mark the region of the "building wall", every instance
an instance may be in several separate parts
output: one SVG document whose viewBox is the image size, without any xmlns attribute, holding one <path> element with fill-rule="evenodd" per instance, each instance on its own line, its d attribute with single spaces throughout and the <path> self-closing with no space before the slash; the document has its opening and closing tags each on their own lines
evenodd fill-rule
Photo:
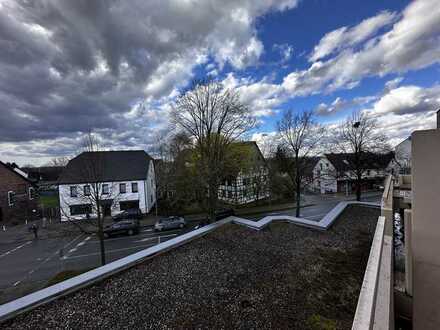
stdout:
<svg viewBox="0 0 440 330">
<path fill-rule="evenodd" d="M 440 322 L 440 314 L 439 310 L 440 302 L 440 242 L 439 238 L 440 232 L 440 214 L 439 210 L 440 196 L 440 177 L 439 173 L 440 159 L 440 130 L 425 130 L 412 133 L 412 188 L 413 192 L 412 209 L 412 237 L 413 259 L 413 329 L 438 329 Z"/>
<path fill-rule="evenodd" d="M 32 220 L 35 215 L 36 214 L 32 211 L 37 209 L 38 204 L 36 196 L 32 200 L 28 190 L 33 187 L 30 183 L 2 165 L 0 163 L 0 207 L 1 209 L 0 220 L 2 224 L 14 222 L 23 222 L 26 220 Z M 8 192 L 12 190 L 15 194 L 15 201 L 14 205 L 9 205 L 8 200 Z"/>
<path fill-rule="evenodd" d="M 219 200 L 223 201 L 227 203 L 241 205 L 264 199 L 269 197 L 268 183 L 268 171 L 266 167 L 265 169 L 255 173 L 239 173 L 235 180 L 228 181 L 224 184 L 219 186 Z M 253 182 L 254 178 L 257 178 L 259 187 L 256 187 Z"/>
<path fill-rule="evenodd" d="M 144 194 L 146 209 L 146 213 L 149 213 L 154 205 L 156 204 L 156 191 L 157 187 L 156 182 L 156 177 L 155 172 L 154 163 L 151 161 L 149 166 L 147 180 L 144 181 L 144 186 L 145 196 Z"/>
<path fill-rule="evenodd" d="M 147 213 L 151 210 L 146 206 L 145 189 L 146 185 L 145 180 L 135 180 L 133 181 L 103 182 L 99 185 L 101 190 L 104 183 L 109 185 L 109 195 L 101 195 L 101 199 L 113 199 L 113 203 L 111 209 L 111 214 L 115 215 L 122 212 L 118 202 L 139 200 L 139 207 L 142 213 Z M 90 199 L 79 194 L 78 197 L 70 197 L 70 187 L 75 185 L 80 192 L 86 184 L 70 184 L 68 185 L 59 185 L 59 194 L 61 213 L 61 221 L 86 219 L 86 215 L 71 215 L 70 210 L 71 205 L 90 204 Z M 121 194 L 119 191 L 119 183 L 126 183 L 126 193 Z M 138 184 L 138 193 L 133 193 L 131 189 L 131 183 L 135 182 Z M 90 215 L 90 217 L 96 217 L 96 209 Z"/>
<path fill-rule="evenodd" d="M 335 167 L 332 164 L 324 155 L 316 164 L 313 170 L 313 190 L 322 194 L 329 193 L 346 192 L 348 187 L 349 194 L 353 191 L 351 181 L 355 180 L 355 176 L 350 172 L 348 171 L 342 175 L 337 176 Z M 366 189 L 369 189 L 369 183 L 382 184 L 387 174 L 392 171 L 393 167 L 391 163 L 387 168 L 382 170 L 372 169 L 364 171 L 363 177 L 367 182 L 362 186 Z"/>
<path fill-rule="evenodd" d="M 319 192 L 322 194 L 328 193 L 332 193 L 337 192 L 338 188 L 335 168 L 324 155 L 317 163 L 314 168 L 313 173 L 314 178 L 313 183 L 314 191 Z"/>
</svg>

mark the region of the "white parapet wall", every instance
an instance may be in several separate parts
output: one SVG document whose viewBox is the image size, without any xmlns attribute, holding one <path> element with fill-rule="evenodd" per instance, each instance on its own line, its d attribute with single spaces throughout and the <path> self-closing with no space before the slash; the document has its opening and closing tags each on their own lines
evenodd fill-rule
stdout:
<svg viewBox="0 0 440 330">
<path fill-rule="evenodd" d="M 286 215 L 267 216 L 258 221 L 253 221 L 232 216 L 187 233 L 115 261 L 59 283 L 7 303 L 0 306 L 0 322 L 14 317 L 19 314 L 30 310 L 39 306 L 93 284 L 140 263 L 159 254 L 163 253 L 207 234 L 226 224 L 231 223 L 242 225 L 255 230 L 261 230 L 273 221 L 286 221 L 293 224 L 320 230 L 327 230 L 344 210 L 348 205 L 360 205 L 374 207 L 379 207 L 380 205 L 373 203 L 349 201 L 347 202 L 341 202 L 334 208 L 322 219 L 318 222 Z M 383 228 L 383 220 L 379 219 L 382 224 L 377 226 Z M 376 229 L 375 240 L 377 234 Z"/>
</svg>

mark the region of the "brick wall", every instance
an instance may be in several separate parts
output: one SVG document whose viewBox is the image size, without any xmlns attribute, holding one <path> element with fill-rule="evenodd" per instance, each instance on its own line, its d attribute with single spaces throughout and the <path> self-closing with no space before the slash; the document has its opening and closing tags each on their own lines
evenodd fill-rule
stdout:
<svg viewBox="0 0 440 330">
<path fill-rule="evenodd" d="M 25 219 L 31 220 L 33 216 L 32 210 L 37 210 L 38 203 L 36 198 L 30 200 L 29 192 L 29 188 L 33 186 L 26 180 L 6 167 L 4 164 L 0 163 L 0 224 L 4 224 L 16 222 L 18 223 L 26 221 Z M 15 201 L 13 206 L 9 205 L 8 200 L 8 192 L 12 190 L 15 194 Z"/>
</svg>

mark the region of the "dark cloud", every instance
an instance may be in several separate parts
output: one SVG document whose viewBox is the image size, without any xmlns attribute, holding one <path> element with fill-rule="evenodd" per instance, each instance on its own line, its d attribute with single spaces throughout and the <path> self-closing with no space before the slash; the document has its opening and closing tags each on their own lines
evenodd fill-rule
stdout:
<svg viewBox="0 0 440 330">
<path fill-rule="evenodd" d="M 266 0 L 252 2 L 231 0 L 214 3 L 203 1 L 197 3 L 174 0 L 156 1 L 134 0 L 130 1 L 48 0 L 37 1 L 12 0 L 0 2 L 0 143 L 20 146 L 20 150 L 38 154 L 37 149 L 50 155 L 69 149 L 69 141 L 77 142 L 77 135 L 92 129 L 103 135 L 106 140 L 112 139 L 115 147 L 134 146 L 139 143 L 139 147 L 151 145 L 153 132 L 160 132 L 166 125 L 162 98 L 170 95 L 174 88 L 185 84 L 192 74 L 192 69 L 211 55 L 221 66 L 226 62 L 242 67 L 250 64 L 261 52 L 261 43 L 256 39 L 255 18 L 272 10 L 283 10 L 296 5 L 296 0 L 286 0 L 281 2 Z M 133 116 L 133 107 L 142 100 L 149 111 L 139 111 Z M 245 21 L 236 16 L 237 11 L 251 19 Z M 162 116 L 152 116 L 153 111 L 163 112 Z M 245 51 L 253 56 L 243 57 Z M 25 141 L 32 149 L 23 147 Z M 253 54 L 253 46 L 260 48 Z"/>
</svg>

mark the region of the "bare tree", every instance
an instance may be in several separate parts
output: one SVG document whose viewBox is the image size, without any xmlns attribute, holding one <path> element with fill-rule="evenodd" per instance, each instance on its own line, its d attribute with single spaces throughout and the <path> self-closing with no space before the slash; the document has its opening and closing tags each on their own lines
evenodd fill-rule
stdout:
<svg viewBox="0 0 440 330">
<path fill-rule="evenodd" d="M 282 145 L 285 149 L 293 158 L 296 204 L 296 216 L 300 217 L 301 192 L 302 184 L 304 180 L 305 171 L 307 166 L 307 158 L 311 156 L 317 148 L 324 135 L 324 128 L 315 121 L 311 111 L 305 111 L 300 113 L 296 113 L 291 109 L 287 109 L 277 124 L 278 132 Z"/>
<path fill-rule="evenodd" d="M 209 80 L 194 83 L 193 88 L 180 96 L 174 105 L 172 115 L 175 122 L 194 142 L 194 150 L 196 154 L 195 161 L 200 180 L 206 191 L 206 205 L 210 220 L 214 221 L 218 197 L 218 188 L 223 175 L 223 169 L 227 151 L 231 143 L 238 139 L 255 126 L 256 122 L 247 106 L 240 102 L 238 92 L 230 89 L 226 89 L 220 83 Z"/>
<path fill-rule="evenodd" d="M 355 112 L 345 120 L 335 131 L 333 135 L 333 143 L 338 151 L 348 154 L 344 161 L 346 169 L 343 173 L 336 173 L 338 177 L 344 176 L 349 180 L 354 179 L 356 192 L 356 200 L 360 202 L 361 198 L 362 183 L 366 173 L 371 167 L 372 160 L 376 154 L 385 152 L 390 150 L 387 140 L 386 135 L 378 128 L 376 119 L 372 118 L 363 112 Z"/>
<path fill-rule="evenodd" d="M 105 209 L 114 209 L 118 203 L 119 191 L 117 184 L 109 182 L 104 182 L 104 159 L 97 138 L 90 132 L 84 137 L 82 149 L 83 153 L 80 166 L 76 166 L 71 174 L 81 184 L 69 185 L 73 191 L 60 191 L 61 213 L 71 223 L 80 228 L 81 231 L 89 233 L 95 233 L 98 237 L 100 244 L 101 265 L 106 263 L 104 239 L 104 213 Z M 65 211 L 63 205 L 78 207 L 80 204 L 84 209 L 80 211 L 86 215 L 87 221 L 83 223 L 73 216 Z"/>
</svg>

